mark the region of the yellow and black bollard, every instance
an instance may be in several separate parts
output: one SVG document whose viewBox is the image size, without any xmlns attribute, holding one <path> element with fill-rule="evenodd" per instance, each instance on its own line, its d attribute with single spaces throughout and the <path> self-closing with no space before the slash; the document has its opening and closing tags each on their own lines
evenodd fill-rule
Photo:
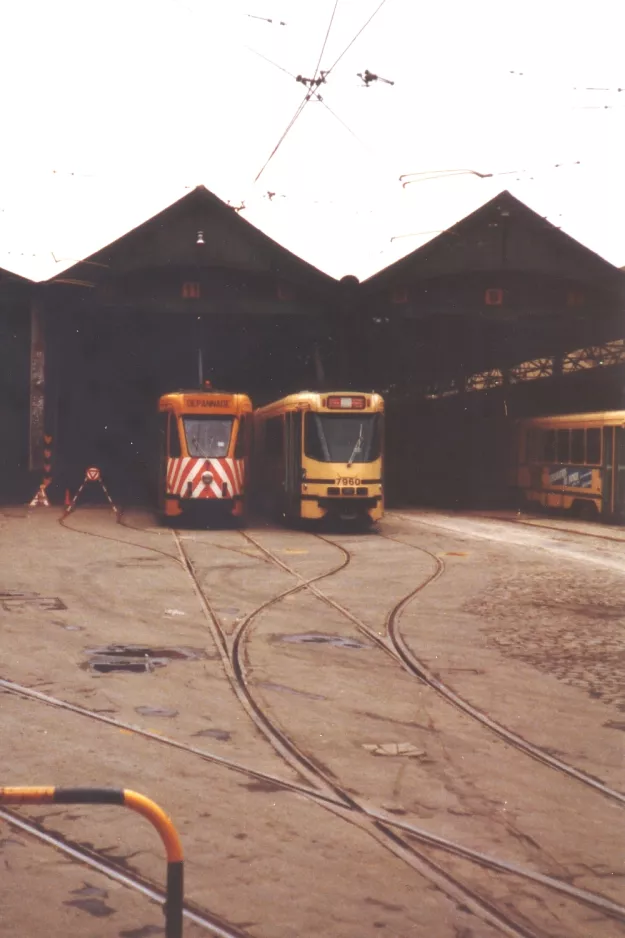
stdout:
<svg viewBox="0 0 625 938">
<path fill-rule="evenodd" d="M 165 911 L 165 938 L 181 938 L 183 930 L 183 853 L 179 836 L 170 818 L 155 802 L 143 795 L 128 789 L 45 787 L 0 787 L 0 804 L 113 804 L 128 807 L 147 818 L 159 833 L 165 847 L 167 858 L 167 879 Z"/>
</svg>

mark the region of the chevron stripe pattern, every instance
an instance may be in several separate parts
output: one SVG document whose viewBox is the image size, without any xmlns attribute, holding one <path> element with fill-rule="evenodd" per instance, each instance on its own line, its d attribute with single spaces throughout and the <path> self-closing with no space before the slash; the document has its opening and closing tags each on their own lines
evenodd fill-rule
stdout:
<svg viewBox="0 0 625 938">
<path fill-rule="evenodd" d="M 244 493 L 244 461 L 230 458 L 203 458 L 184 457 L 167 459 L 167 493 L 197 499 L 215 499 L 230 498 Z M 202 475 L 206 472 L 212 473 L 213 481 L 206 485 L 202 480 Z M 191 494 L 187 495 L 189 484 L 191 484 Z"/>
</svg>

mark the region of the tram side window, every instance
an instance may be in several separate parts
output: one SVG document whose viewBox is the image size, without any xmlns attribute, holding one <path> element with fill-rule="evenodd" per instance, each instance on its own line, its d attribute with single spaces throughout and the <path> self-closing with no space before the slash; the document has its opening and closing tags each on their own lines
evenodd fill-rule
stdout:
<svg viewBox="0 0 625 938">
<path fill-rule="evenodd" d="M 568 463 L 570 460 L 570 449 L 569 445 L 570 431 L 567 429 L 562 429 L 557 431 L 556 432 L 556 447 L 557 451 L 556 456 L 556 461 L 560 463 Z"/>
<path fill-rule="evenodd" d="M 170 458 L 179 458 L 181 455 L 181 451 L 180 440 L 176 416 L 172 412 L 169 415 L 170 420 L 169 425 L 169 438 Z"/>
<path fill-rule="evenodd" d="M 281 458 L 283 450 L 283 418 L 280 416 L 266 420 L 265 431 L 266 450 L 268 455 Z"/>
<path fill-rule="evenodd" d="M 548 430 L 545 432 L 544 443 L 544 459 L 549 462 L 556 462 L 556 430 Z"/>
<path fill-rule="evenodd" d="M 248 419 L 246 416 L 242 416 L 239 420 L 239 424 L 235 449 L 234 458 L 239 460 L 244 458 L 245 454 L 245 447 Z"/>
<path fill-rule="evenodd" d="M 583 464 L 585 460 L 584 431 L 583 429 L 575 429 L 571 431 L 571 462 L 574 464 Z"/>
<path fill-rule="evenodd" d="M 596 465 L 601 463 L 601 428 L 590 428 L 586 430 L 586 463 Z"/>
</svg>

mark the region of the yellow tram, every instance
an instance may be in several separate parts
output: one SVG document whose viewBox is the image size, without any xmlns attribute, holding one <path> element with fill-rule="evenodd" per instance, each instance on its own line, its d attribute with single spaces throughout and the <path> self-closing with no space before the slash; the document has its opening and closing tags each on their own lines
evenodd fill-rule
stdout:
<svg viewBox="0 0 625 938">
<path fill-rule="evenodd" d="M 186 513 L 194 512 L 206 516 L 216 511 L 240 519 L 245 515 L 247 475 L 252 425 L 252 404 L 247 395 L 209 390 L 184 390 L 164 395 L 159 400 L 159 437 L 158 498 L 159 508 L 166 518 L 174 518 Z"/>
<path fill-rule="evenodd" d="M 625 410 L 568 415 L 549 416 L 524 419 L 516 422 L 511 471 L 511 481 L 525 503 L 556 509 L 565 509 L 589 519 L 596 518 L 625 521 Z"/>
<path fill-rule="evenodd" d="M 383 515 L 383 399 L 377 393 L 333 392 L 300 392 L 258 409 L 254 413 L 254 463 L 255 485 L 262 508 L 289 521 L 330 517 L 353 521 L 377 522 Z"/>
</svg>

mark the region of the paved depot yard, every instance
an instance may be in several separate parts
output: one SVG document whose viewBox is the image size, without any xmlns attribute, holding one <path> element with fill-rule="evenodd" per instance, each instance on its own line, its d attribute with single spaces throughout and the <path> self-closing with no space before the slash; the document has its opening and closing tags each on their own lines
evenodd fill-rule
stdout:
<svg viewBox="0 0 625 938">
<path fill-rule="evenodd" d="M 418 511 L 390 512 L 376 533 L 328 533 L 327 538 L 255 524 L 248 531 L 160 529 L 147 511 L 129 511 L 118 525 L 110 509 L 78 508 L 61 527 L 58 509 L 5 509 L 0 516 L 1 679 L 153 734 L 145 736 L 16 692 L 5 683 L 0 697 L 3 785 L 93 785 L 133 788 L 155 799 L 176 821 L 186 853 L 186 895 L 194 908 L 220 917 L 222 933 L 257 938 L 411 936 L 481 938 L 502 935 L 610 938 L 625 934 L 624 805 L 613 793 L 624 790 L 625 700 L 621 678 L 625 616 L 625 530 L 544 520 L 524 525 L 500 518 Z M 162 933 L 162 912 L 148 900 L 9 824 L 0 822 L 2 934 L 141 938 Z M 160 841 L 146 821 L 120 808 L 51 805 L 18 809 L 21 816 L 38 819 L 46 830 L 161 885 L 166 865 Z M 386 638 L 389 613 L 422 585 L 389 623 L 422 666 L 473 707 L 582 775 L 578 778 L 532 757 L 450 702 L 404 667 Z M 429 834 L 520 868 L 512 874 L 435 846 Z M 194 748 L 195 753 L 159 743 L 160 735 Z M 198 924 L 186 923 L 185 935 L 211 934 Z M 565 886 L 528 879 L 523 873 L 543 874 Z M 565 891 L 572 887 L 593 895 L 585 902 Z"/>
</svg>

